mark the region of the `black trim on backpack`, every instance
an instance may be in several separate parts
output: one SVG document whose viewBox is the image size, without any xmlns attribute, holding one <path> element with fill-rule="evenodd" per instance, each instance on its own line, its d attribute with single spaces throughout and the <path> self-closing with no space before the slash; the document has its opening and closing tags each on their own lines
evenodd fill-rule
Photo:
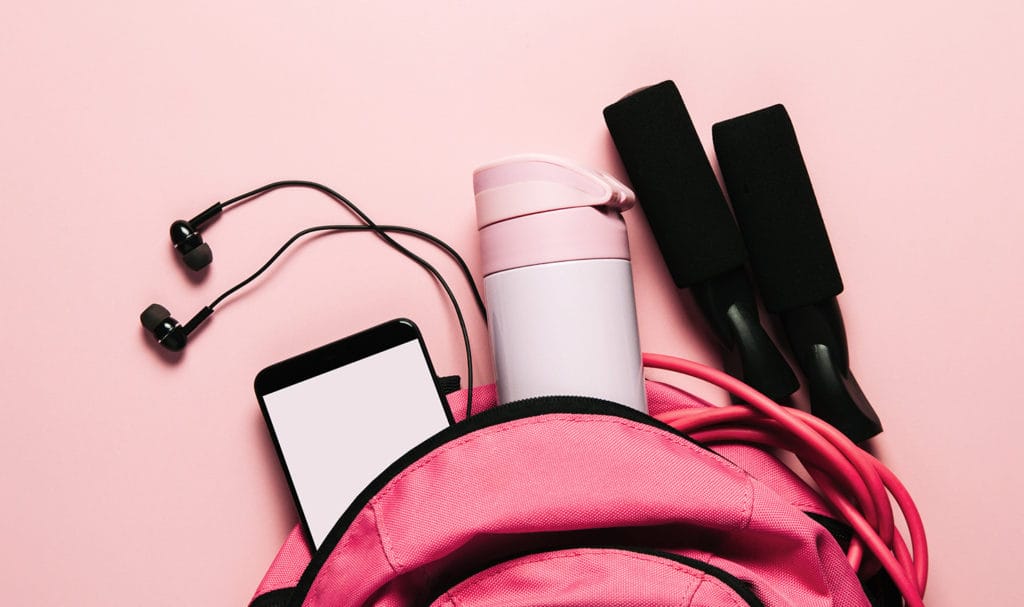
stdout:
<svg viewBox="0 0 1024 607">
<path fill-rule="evenodd" d="M 296 587 L 286 587 L 267 592 L 254 598 L 248 607 L 285 607 Z"/>
<path fill-rule="evenodd" d="M 860 583 L 872 607 L 902 607 L 904 603 L 902 595 L 886 570 L 882 569 L 871 578 Z M 853 534 L 852 528 L 842 521 L 820 514 L 809 512 L 804 513 L 819 524 L 834 537 L 844 551 L 848 550 Z"/>
<path fill-rule="evenodd" d="M 853 534 L 852 528 L 843 522 L 825 515 L 805 511 L 804 513 L 820 525 L 834 537 L 844 551 L 848 550 Z"/>
<path fill-rule="evenodd" d="M 904 607 L 904 603 L 903 596 L 887 571 L 881 569 L 876 575 L 862 583 L 863 587 L 872 607 Z"/>
<path fill-rule="evenodd" d="M 287 605 L 298 607 L 304 600 L 321 569 L 346 531 L 368 502 L 391 481 L 407 468 L 435 449 L 481 429 L 521 419 L 548 414 L 580 414 L 614 416 L 657 428 L 684 439 L 710 452 L 715 453 L 685 434 L 649 415 L 623 405 L 591 397 L 573 396 L 544 396 L 508 403 L 478 413 L 439 432 L 411 450 L 390 465 L 363 489 L 344 512 L 315 553 L 295 588 Z"/>
<path fill-rule="evenodd" d="M 726 571 L 699 560 L 669 552 L 641 547 L 630 546 L 593 544 L 595 545 L 584 545 L 568 546 L 552 549 L 519 553 L 511 557 L 490 564 L 467 575 L 456 581 L 449 582 L 444 589 L 433 591 L 434 597 L 431 601 L 424 601 L 421 605 L 429 605 L 461 583 L 494 567 L 511 561 L 530 556 L 552 552 L 559 552 L 577 550 L 614 550 L 623 552 L 648 555 L 682 564 L 718 579 L 734 592 L 749 607 L 765 607 L 763 602 L 754 592 L 750 584 Z"/>
</svg>

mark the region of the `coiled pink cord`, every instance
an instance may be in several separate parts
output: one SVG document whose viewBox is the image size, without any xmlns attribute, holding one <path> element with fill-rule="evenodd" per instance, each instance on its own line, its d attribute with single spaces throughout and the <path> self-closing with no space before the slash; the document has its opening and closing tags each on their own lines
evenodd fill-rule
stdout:
<svg viewBox="0 0 1024 607">
<path fill-rule="evenodd" d="M 921 517 L 908 491 L 890 470 L 827 423 L 803 411 L 783 407 L 744 383 L 718 370 L 688 360 L 656 354 L 644 354 L 643 361 L 646 367 L 675 371 L 707 381 L 743 399 L 748 404 L 704 409 L 678 409 L 656 416 L 662 421 L 704 443 L 743 442 L 790 451 L 796 456 L 818 486 L 822 496 L 838 516 L 853 529 L 855 536 L 850 545 L 848 556 L 851 566 L 868 576 L 876 570 L 878 564 L 888 572 L 909 607 L 924 607 L 923 598 L 927 582 L 928 559 L 927 542 Z M 900 510 L 910 535 L 910 548 L 895 526 L 890 494 Z M 865 547 L 877 562 L 866 562 L 863 557 Z"/>
</svg>

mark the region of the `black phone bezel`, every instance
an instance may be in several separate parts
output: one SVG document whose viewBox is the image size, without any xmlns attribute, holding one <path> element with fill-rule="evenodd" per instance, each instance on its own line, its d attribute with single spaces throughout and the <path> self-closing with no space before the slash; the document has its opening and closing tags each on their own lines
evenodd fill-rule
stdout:
<svg viewBox="0 0 1024 607">
<path fill-rule="evenodd" d="M 268 394 L 412 341 L 418 342 L 444 413 L 450 425 L 455 423 L 450 406 L 437 381 L 437 376 L 418 327 L 409 319 L 399 318 L 370 328 L 268 366 L 258 373 L 254 381 L 254 388 L 260 409 L 299 516 L 301 527 L 307 543 L 314 552 L 318 549 L 313 539 L 288 466 L 263 397 Z"/>
</svg>

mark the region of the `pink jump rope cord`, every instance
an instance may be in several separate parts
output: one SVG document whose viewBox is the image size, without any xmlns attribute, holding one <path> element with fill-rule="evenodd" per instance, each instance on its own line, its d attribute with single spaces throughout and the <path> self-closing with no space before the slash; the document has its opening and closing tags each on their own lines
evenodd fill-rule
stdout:
<svg viewBox="0 0 1024 607">
<path fill-rule="evenodd" d="M 855 532 L 848 554 L 851 565 L 863 573 L 871 573 L 871 564 L 861 562 L 865 546 L 888 573 L 910 607 L 924 607 L 923 598 L 927 581 L 928 560 L 925 533 L 920 515 L 907 490 L 890 470 L 830 425 L 802 411 L 783 407 L 744 383 L 720 371 L 688 360 L 656 354 L 643 354 L 643 362 L 646 367 L 675 371 L 707 381 L 743 399 L 748 405 L 697 409 L 678 409 L 656 416 L 661 420 L 705 443 L 742 442 L 792 451 L 807 469 L 827 503 Z M 910 534 L 912 552 L 895 526 L 890 498 L 890 494 L 900 509 Z"/>
</svg>

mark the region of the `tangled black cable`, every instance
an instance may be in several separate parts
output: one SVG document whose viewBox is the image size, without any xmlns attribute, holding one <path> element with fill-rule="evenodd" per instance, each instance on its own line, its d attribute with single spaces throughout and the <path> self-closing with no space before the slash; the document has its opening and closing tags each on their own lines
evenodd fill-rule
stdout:
<svg viewBox="0 0 1024 607">
<path fill-rule="evenodd" d="M 339 232 L 372 231 L 393 248 L 415 262 L 432 275 L 442 287 L 451 302 L 459 324 L 466 351 L 468 392 L 466 407 L 466 417 L 472 413 L 473 371 L 471 346 L 463 313 L 454 293 L 439 271 L 431 264 L 392 238 L 389 233 L 404 234 L 425 240 L 446 252 L 456 263 L 467 280 L 478 308 L 486 320 L 486 312 L 482 297 L 466 263 L 450 245 L 430 234 L 417 229 L 400 226 L 376 224 L 360 209 L 346 197 L 331 188 L 315 182 L 299 180 L 287 180 L 270 183 L 215 205 L 218 211 L 277 189 L 292 187 L 302 187 L 317 190 L 336 200 L 358 217 L 366 225 L 355 225 L 335 224 L 315 226 L 301 230 L 291 237 L 255 272 L 217 297 L 208 307 L 211 311 L 224 300 L 253 281 L 266 271 L 292 244 L 310 233 L 333 231 Z"/>
</svg>

